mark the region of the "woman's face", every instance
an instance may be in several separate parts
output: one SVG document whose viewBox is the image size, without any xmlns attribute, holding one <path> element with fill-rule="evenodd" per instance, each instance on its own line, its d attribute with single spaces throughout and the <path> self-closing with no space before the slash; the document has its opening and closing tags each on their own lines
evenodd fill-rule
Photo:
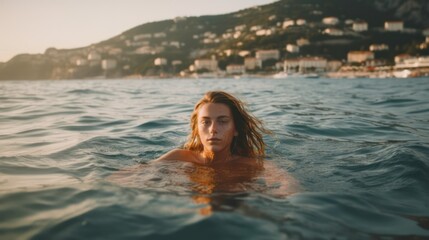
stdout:
<svg viewBox="0 0 429 240">
<path fill-rule="evenodd" d="M 204 147 L 204 151 L 207 151 L 215 153 L 219 153 L 223 152 L 228 153 L 233 139 L 237 134 L 235 127 L 234 122 L 231 111 L 227 105 L 219 103 L 208 103 L 202 105 L 198 111 L 197 114 L 198 135 Z"/>
</svg>

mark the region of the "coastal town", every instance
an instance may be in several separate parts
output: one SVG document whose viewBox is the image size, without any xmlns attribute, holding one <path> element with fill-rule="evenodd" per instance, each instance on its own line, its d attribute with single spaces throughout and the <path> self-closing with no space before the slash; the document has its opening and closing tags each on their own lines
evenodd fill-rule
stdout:
<svg viewBox="0 0 429 240">
<path fill-rule="evenodd" d="M 408 27 L 405 21 L 383 19 L 383 25 L 373 25 L 365 20 L 326 15 L 322 10 L 313 10 L 307 18 L 287 18 L 274 14 L 267 14 L 261 6 L 231 14 L 231 24 L 220 27 L 208 20 L 192 17 L 178 17 L 174 19 L 157 23 L 150 23 L 137 27 L 106 41 L 83 48 L 63 50 L 49 47 L 44 54 L 17 56 L 16 61 L 30 61 L 30 65 L 48 69 L 42 78 L 51 79 L 118 78 L 142 78 L 146 77 L 157 78 L 179 77 L 188 78 L 216 78 L 229 77 L 238 78 L 261 77 L 280 78 L 297 77 L 314 78 L 318 77 L 339 78 L 401 78 L 429 76 L 429 28 Z M 246 23 L 236 20 L 259 12 L 261 16 L 256 23 Z M 13 58 L 10 63 L 0 63 L 0 74 L 13 71 Z M 390 39 L 398 39 L 402 42 L 396 42 Z"/>
</svg>

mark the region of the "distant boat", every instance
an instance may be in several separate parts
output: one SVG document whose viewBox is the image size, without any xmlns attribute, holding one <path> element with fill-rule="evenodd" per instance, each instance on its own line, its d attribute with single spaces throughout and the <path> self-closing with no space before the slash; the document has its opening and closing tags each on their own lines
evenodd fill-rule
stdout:
<svg viewBox="0 0 429 240">
<path fill-rule="evenodd" d="M 303 74 L 302 77 L 307 78 L 319 78 L 320 76 L 316 73 L 310 73 L 308 74 Z"/>
<path fill-rule="evenodd" d="M 272 74 L 272 78 L 277 79 L 294 78 L 318 78 L 320 77 L 319 74 L 315 73 L 309 73 L 305 74 L 297 73 L 289 74 L 286 72 L 280 72 L 273 75 Z"/>
<path fill-rule="evenodd" d="M 400 71 L 395 71 L 393 72 L 393 76 L 397 78 L 406 78 L 410 77 L 411 73 L 411 71 L 407 69 Z"/>
<path fill-rule="evenodd" d="M 272 74 L 272 78 L 277 79 L 281 79 L 288 78 L 288 74 L 285 72 L 281 72 L 277 73 L 273 75 Z"/>
</svg>

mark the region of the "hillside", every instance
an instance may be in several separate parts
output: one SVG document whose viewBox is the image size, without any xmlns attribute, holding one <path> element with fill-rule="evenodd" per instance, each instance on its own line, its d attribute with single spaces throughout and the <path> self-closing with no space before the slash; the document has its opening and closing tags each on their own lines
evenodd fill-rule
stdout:
<svg viewBox="0 0 429 240">
<path fill-rule="evenodd" d="M 243 64 L 245 57 L 254 57 L 257 50 L 268 49 L 277 49 L 280 53 L 278 61 L 300 57 L 313 56 L 345 62 L 349 51 L 368 50 L 371 45 L 386 45 L 387 49 L 375 52 L 375 57 L 388 65 L 392 65 L 395 56 L 400 54 L 421 55 L 429 55 L 429 49 L 424 45 L 425 39 L 423 31 L 429 27 L 429 2 L 422 0 L 283 0 L 267 5 L 255 7 L 224 15 L 192 17 L 182 17 L 158 22 L 146 23 L 126 31 L 119 35 L 93 45 L 76 49 L 47 49 L 44 54 L 31 55 L 27 54 L 19 55 L 0 65 L 0 79 L 66 79 L 87 78 L 99 76 L 112 77 L 122 77 L 130 75 L 157 76 L 161 74 L 170 75 L 186 72 L 196 59 L 217 58 L 219 69 L 224 70 L 228 64 Z M 403 21 L 404 29 L 400 31 L 385 31 L 384 26 L 386 21 Z M 272 71 L 276 61 L 265 61 L 263 65 L 254 71 Z M 366 22 L 369 28 L 364 31 L 353 30 L 355 22 Z M 299 51 L 286 50 L 287 44 L 299 47 Z M 330 16 L 331 22 L 323 21 Z"/>
</svg>

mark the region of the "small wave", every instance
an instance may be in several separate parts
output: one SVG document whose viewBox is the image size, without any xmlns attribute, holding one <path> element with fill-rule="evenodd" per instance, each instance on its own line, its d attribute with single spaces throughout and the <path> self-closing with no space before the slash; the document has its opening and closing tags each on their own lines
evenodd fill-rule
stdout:
<svg viewBox="0 0 429 240">
<path fill-rule="evenodd" d="M 419 227 L 415 222 L 407 218 L 384 211 L 380 211 L 380 209 L 376 207 L 368 200 L 361 196 L 340 194 L 314 193 L 305 193 L 290 197 L 290 202 L 295 206 L 309 210 L 311 209 L 315 213 L 313 222 L 322 222 L 326 221 L 331 222 L 337 222 L 339 226 L 344 226 L 365 232 L 366 233 L 374 236 L 420 236 L 429 237 L 429 231 Z"/>
<path fill-rule="evenodd" d="M 74 89 L 76 90 L 71 90 L 64 93 L 69 94 L 83 94 L 87 95 L 86 94 L 90 95 L 94 94 L 98 95 L 102 94 L 100 95 L 112 95 L 111 93 L 107 92 L 98 91 L 91 89 Z"/>
<path fill-rule="evenodd" d="M 168 119 L 160 119 L 158 120 L 152 120 L 139 125 L 136 128 L 144 130 L 151 129 L 156 129 L 168 127 L 176 125 L 180 125 L 181 123 L 176 120 Z"/>
<path fill-rule="evenodd" d="M 417 103 L 418 101 L 414 99 L 404 98 L 389 98 L 391 99 L 381 100 L 377 101 L 372 103 L 372 105 L 381 106 L 396 107 L 400 107 L 409 106 L 413 104 L 413 103 Z"/>
</svg>

